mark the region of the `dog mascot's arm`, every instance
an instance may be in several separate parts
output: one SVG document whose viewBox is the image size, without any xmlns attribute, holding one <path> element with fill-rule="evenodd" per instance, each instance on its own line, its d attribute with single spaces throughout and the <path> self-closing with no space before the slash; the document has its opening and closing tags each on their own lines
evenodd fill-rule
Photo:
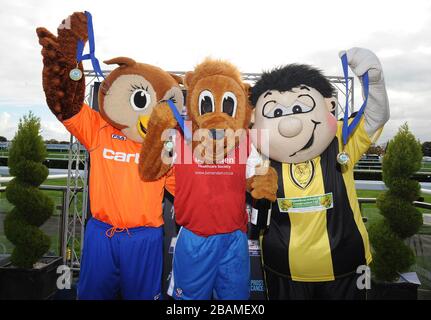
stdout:
<svg viewBox="0 0 431 320">
<path fill-rule="evenodd" d="M 259 170 L 263 169 L 260 167 L 256 167 L 256 174 L 252 177 L 247 179 L 247 191 L 251 194 L 254 199 L 262 199 L 264 198 L 273 202 L 277 199 L 278 183 L 277 185 L 278 178 L 277 174 L 274 168 L 269 167 L 266 174 L 259 174 Z"/>
<path fill-rule="evenodd" d="M 148 125 L 148 133 L 142 145 L 139 161 L 139 173 L 142 180 L 147 181 L 152 181 L 157 180 L 166 174 L 172 167 L 172 158 L 169 154 L 169 151 L 165 150 L 164 134 L 166 134 L 166 130 L 175 128 L 177 123 L 175 118 L 167 103 L 162 101 L 154 109 L 151 115 Z M 172 150 L 173 153 L 176 150 Z"/>
<path fill-rule="evenodd" d="M 276 170 L 269 165 L 269 161 L 263 161 L 256 148 L 252 145 L 251 153 L 247 161 L 247 192 L 249 192 L 254 199 L 262 199 L 264 198 L 273 202 L 277 199 L 278 182 L 278 176 Z"/>
<path fill-rule="evenodd" d="M 43 66 L 43 88 L 45 92 L 47 104 L 56 117 L 61 121 L 67 120 L 79 112 L 83 106 L 85 91 L 85 79 L 83 76 L 78 82 L 70 79 L 69 74 L 70 70 L 75 69 L 77 64 L 76 57 L 78 39 L 85 43 L 87 40 L 87 19 L 85 14 L 81 12 L 76 12 L 64 20 L 57 30 L 58 36 L 54 35 L 45 28 L 41 27 L 36 29 L 40 44 L 42 45 Z M 78 63 L 78 67 L 83 71 L 82 63 Z"/>
<path fill-rule="evenodd" d="M 340 56 L 346 52 L 347 56 L 348 64 L 356 76 L 360 77 L 368 71 L 369 79 L 369 92 L 368 103 L 364 112 L 364 126 L 368 135 L 372 140 L 376 140 L 375 135 L 380 133 L 380 130 L 389 119 L 390 115 L 388 98 L 381 64 L 376 55 L 370 50 L 362 48 L 352 48 L 344 52 L 340 52 Z"/>
</svg>

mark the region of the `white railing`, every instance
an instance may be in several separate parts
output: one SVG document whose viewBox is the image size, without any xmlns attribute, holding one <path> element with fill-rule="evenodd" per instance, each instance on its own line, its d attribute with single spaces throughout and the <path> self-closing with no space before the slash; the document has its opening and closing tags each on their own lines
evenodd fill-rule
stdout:
<svg viewBox="0 0 431 320">
<path fill-rule="evenodd" d="M 357 190 L 387 190 L 387 188 L 384 183 L 383 181 L 362 180 L 355 180 L 355 186 Z M 420 190 L 422 194 L 429 195 L 431 195 L 431 183 L 427 182 L 420 182 L 421 188 Z"/>
<path fill-rule="evenodd" d="M 52 174 L 54 175 L 49 175 L 47 176 L 47 180 L 62 179 L 68 178 L 66 177 L 69 175 L 65 174 Z M 0 183 L 6 183 L 11 181 L 14 177 L 0 177 Z"/>
</svg>

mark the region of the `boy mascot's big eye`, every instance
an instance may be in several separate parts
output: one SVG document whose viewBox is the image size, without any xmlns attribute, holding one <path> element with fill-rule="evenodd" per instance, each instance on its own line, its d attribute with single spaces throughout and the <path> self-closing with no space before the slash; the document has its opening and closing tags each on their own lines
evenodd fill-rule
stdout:
<svg viewBox="0 0 431 320">
<path fill-rule="evenodd" d="M 151 104 L 151 97 L 147 90 L 143 89 L 135 89 L 132 93 L 132 94 L 130 98 L 130 103 L 134 110 L 139 111 L 141 111 L 146 108 Z"/>
</svg>

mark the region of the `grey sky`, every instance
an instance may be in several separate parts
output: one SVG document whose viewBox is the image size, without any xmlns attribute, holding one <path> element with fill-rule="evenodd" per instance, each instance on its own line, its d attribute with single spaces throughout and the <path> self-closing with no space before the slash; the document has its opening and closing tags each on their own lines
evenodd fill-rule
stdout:
<svg viewBox="0 0 431 320">
<path fill-rule="evenodd" d="M 226 0 L 210 1 L 138 1 L 124 0 L 115 2 L 101 1 L 56 1 L 52 0 L 30 1 L 10 1 L 0 0 L 0 134 L 12 139 L 18 118 L 30 109 L 42 118 L 43 129 L 45 138 L 67 139 L 68 135 L 62 126 L 50 113 L 46 106 L 41 84 L 41 72 L 42 66 L 40 50 L 35 33 L 36 26 L 44 26 L 55 32 L 60 21 L 74 11 L 90 11 L 93 15 L 96 40 L 96 54 L 101 61 L 117 56 L 129 56 L 139 61 L 157 65 L 167 70 L 189 70 L 207 56 L 230 60 L 244 72 L 260 72 L 278 65 L 295 62 L 309 63 L 319 67 L 328 75 L 342 75 L 337 51 L 356 46 L 366 47 L 376 52 L 382 62 L 391 106 L 391 119 L 382 134 L 380 142 L 384 142 L 394 134 L 403 122 L 408 121 L 412 130 L 422 141 L 431 140 L 431 107 L 427 105 L 431 98 L 431 2 L 426 0 L 402 1 L 316 1 L 277 1 L 273 0 L 257 1 Z M 356 107 L 360 105 L 361 99 L 357 96 Z"/>
</svg>

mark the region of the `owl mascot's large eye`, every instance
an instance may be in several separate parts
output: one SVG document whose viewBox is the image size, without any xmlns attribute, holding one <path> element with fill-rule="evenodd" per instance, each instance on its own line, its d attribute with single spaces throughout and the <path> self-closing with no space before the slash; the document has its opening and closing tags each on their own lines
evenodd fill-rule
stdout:
<svg viewBox="0 0 431 320">
<path fill-rule="evenodd" d="M 151 103 L 151 97 L 147 90 L 142 88 L 136 88 L 132 93 L 132 94 L 130 98 L 130 103 L 134 110 L 139 111 L 141 111 L 148 107 Z"/>
</svg>

